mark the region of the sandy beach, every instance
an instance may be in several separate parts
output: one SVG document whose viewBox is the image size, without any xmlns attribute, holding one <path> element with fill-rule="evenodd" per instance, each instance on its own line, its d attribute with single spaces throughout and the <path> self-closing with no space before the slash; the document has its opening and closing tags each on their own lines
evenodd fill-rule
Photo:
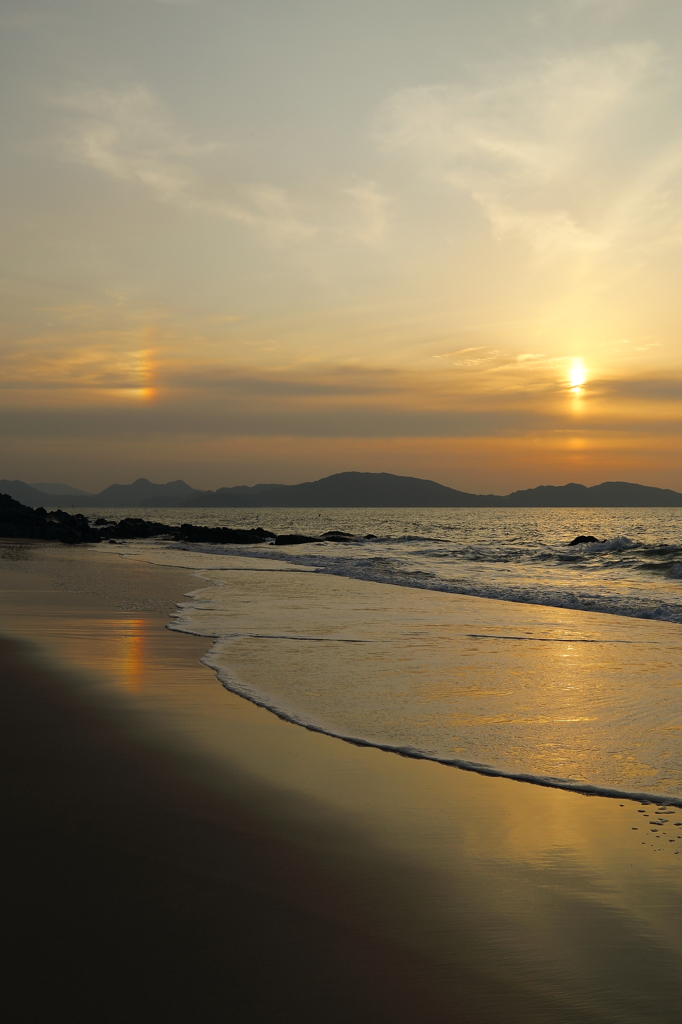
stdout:
<svg viewBox="0 0 682 1024">
<path fill-rule="evenodd" d="M 222 688 L 211 670 L 198 662 L 211 642 L 165 629 L 177 600 L 202 584 L 189 571 L 121 560 L 114 551 L 5 542 L 1 548 L 3 743 L 8 904 L 4 925 L 12 947 L 9 975 L 22 1020 L 66 1019 L 86 1013 L 98 1020 L 370 1021 L 677 1022 L 682 994 L 682 857 L 674 835 L 646 835 L 637 803 L 550 790 L 358 747 L 289 724 Z M 321 588 L 335 580 L 317 576 Z"/>
</svg>

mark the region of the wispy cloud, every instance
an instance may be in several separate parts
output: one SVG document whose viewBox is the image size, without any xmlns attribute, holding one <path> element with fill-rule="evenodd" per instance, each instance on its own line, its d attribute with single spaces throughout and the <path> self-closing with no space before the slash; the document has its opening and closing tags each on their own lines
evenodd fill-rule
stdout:
<svg viewBox="0 0 682 1024">
<path fill-rule="evenodd" d="M 380 112 L 380 141 L 385 149 L 410 155 L 427 175 L 467 193 L 485 214 L 495 235 L 520 237 L 544 258 L 571 253 L 599 253 L 621 241 L 664 244 L 680 234 L 660 215 L 671 199 L 666 190 L 682 169 L 682 147 L 677 136 L 660 137 L 651 113 L 669 97 L 659 51 L 652 43 L 643 42 L 563 55 L 511 67 L 471 69 L 468 84 L 441 84 L 403 89 L 389 98 Z M 634 148 L 632 138 L 646 139 L 643 147 Z"/>
<path fill-rule="evenodd" d="M 663 391 L 655 384 L 639 394 L 636 382 L 620 381 L 600 382 L 600 394 L 585 394 L 577 411 L 571 395 L 547 389 L 521 395 L 517 392 L 490 397 L 467 395 L 464 387 L 432 378 L 398 377 L 392 390 L 360 372 L 355 380 L 295 375 L 246 375 L 243 370 L 201 386 L 172 386 L 167 373 L 165 385 L 112 379 L 105 390 L 67 389 L 62 396 L 56 390 L 28 390 L 15 401 L 12 392 L 4 392 L 0 420 L 7 437 L 69 436 L 156 439 L 193 435 L 207 437 L 241 436 L 282 437 L 491 438 L 522 437 L 534 432 L 558 432 L 570 437 L 596 431 L 610 438 L 609 445 L 618 444 L 619 435 L 630 440 L 637 429 L 663 437 L 680 434 L 679 385 Z"/>
<path fill-rule="evenodd" d="M 626 10 L 641 4 L 642 0 L 570 0 L 570 6 L 580 11 L 586 10 L 603 10 L 610 13 L 613 12 L 621 13 Z"/>
<path fill-rule="evenodd" d="M 230 181 L 229 168 L 221 167 L 220 175 L 206 173 L 206 165 L 213 161 L 229 162 L 229 146 L 223 142 L 201 141 L 181 131 L 162 102 L 142 84 L 116 90 L 82 89 L 60 97 L 55 103 L 65 112 L 65 123 L 59 150 L 61 158 L 90 167 L 111 178 L 137 183 L 158 201 L 191 212 L 246 226 L 275 245 L 307 241 L 320 236 L 373 247 L 384 239 L 391 202 L 374 181 L 360 180 L 349 186 L 329 186 L 318 200 L 296 200 L 280 185 L 266 181 Z M 222 195 L 215 195 L 215 180 L 223 180 Z"/>
<path fill-rule="evenodd" d="M 198 168 L 201 160 L 221 151 L 225 147 L 219 142 L 198 142 L 177 128 L 161 101 L 144 86 L 139 84 L 115 91 L 83 89 L 58 98 L 57 104 L 67 112 L 66 130 L 61 141 L 61 153 L 64 158 L 89 166 L 113 178 L 136 182 L 147 189 L 156 200 L 187 210 L 242 224 L 262 233 L 273 242 L 308 238 L 317 231 L 316 226 L 305 221 L 284 189 L 267 183 L 232 184 L 227 197 L 218 199 L 205 196 Z"/>
<path fill-rule="evenodd" d="M 626 373 L 587 380 L 578 411 L 568 389 L 568 360 L 531 352 L 514 355 L 488 347 L 469 347 L 444 354 L 432 365 L 416 371 L 384 364 L 317 362 L 279 368 L 265 368 L 233 360 L 197 359 L 159 347 L 153 336 L 124 339 L 102 335 L 64 352 L 56 340 L 39 338 L 7 354 L 0 370 L 0 386 L 6 408 L 114 409 L 132 398 L 152 399 L 166 412 L 174 408 L 196 429 L 203 419 L 207 431 L 219 422 L 237 432 L 312 433 L 360 436 L 365 431 L 398 437 L 415 430 L 418 434 L 488 436 L 495 432 L 553 425 L 551 429 L 575 429 L 577 410 L 582 424 L 617 431 L 646 420 L 651 428 L 657 421 L 664 431 L 680 420 L 681 374 L 638 376 Z M 123 429 L 129 412 L 118 423 Z"/>
<path fill-rule="evenodd" d="M 148 350 L 132 346 L 125 348 L 109 339 L 103 338 L 94 343 L 72 348 L 65 352 L 61 346 L 48 343 L 23 346 L 17 351 L 5 354 L 0 372 L 0 389 L 65 391 L 74 390 L 89 390 L 93 393 L 104 390 L 147 387 L 149 383 L 153 354 Z"/>
<path fill-rule="evenodd" d="M 391 201 L 389 197 L 380 191 L 376 183 L 372 181 L 363 181 L 352 187 L 344 189 L 344 194 L 348 196 L 354 209 L 350 218 L 350 232 L 363 242 L 369 245 L 377 244 L 383 240 L 389 217 L 389 212 Z"/>
</svg>

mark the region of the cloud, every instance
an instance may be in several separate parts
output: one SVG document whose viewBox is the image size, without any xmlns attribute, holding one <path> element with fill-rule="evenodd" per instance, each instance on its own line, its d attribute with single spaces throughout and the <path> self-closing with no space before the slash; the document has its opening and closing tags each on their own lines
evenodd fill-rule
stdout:
<svg viewBox="0 0 682 1024">
<path fill-rule="evenodd" d="M 602 10 L 609 13 L 621 13 L 626 10 L 641 4 L 642 0 L 570 0 L 571 6 L 577 10 L 582 11 L 586 9 L 591 11 L 595 10 Z"/>
<path fill-rule="evenodd" d="M 359 240 L 369 245 L 374 245 L 379 243 L 383 240 L 388 220 L 388 215 L 391 202 L 390 198 L 379 190 L 375 182 L 368 181 L 359 183 L 353 187 L 344 189 L 343 193 L 351 199 L 358 216 L 357 222 L 353 224 L 351 231 Z"/>
<path fill-rule="evenodd" d="M 641 232 L 644 246 L 663 237 L 678 244 L 679 230 L 671 230 L 660 210 L 668 201 L 666 189 L 682 168 L 682 150 L 677 137 L 659 137 L 654 112 L 668 98 L 671 85 L 662 72 L 662 57 L 653 43 L 643 42 L 572 53 L 514 65 L 471 69 L 469 83 L 427 85 L 403 89 L 388 98 L 380 110 L 378 138 L 384 150 L 411 157 L 426 175 L 469 195 L 485 215 L 495 236 L 520 238 L 542 257 L 603 252 L 625 238 L 631 243 Z"/>
<path fill-rule="evenodd" d="M 655 377 L 628 378 L 622 379 L 595 379 L 588 384 L 588 388 L 596 393 L 600 393 L 606 396 L 629 402 L 636 401 L 647 403 L 670 403 L 678 408 L 678 415 L 682 398 L 682 378 L 672 373 L 665 378 Z"/>
<path fill-rule="evenodd" d="M 114 179 L 135 182 L 146 188 L 157 201 L 182 209 L 241 224 L 258 231 L 274 243 L 307 238 L 316 233 L 317 227 L 302 219 L 284 190 L 266 183 L 248 183 L 230 187 L 230 197 L 215 199 L 204 194 L 198 169 L 199 162 L 225 149 L 221 143 L 195 141 L 177 128 L 161 102 L 142 84 L 116 90 L 79 90 L 59 98 L 56 104 L 67 112 L 67 126 L 59 148 L 63 158 L 91 167 Z"/>
<path fill-rule="evenodd" d="M 26 396 L 20 407 L 13 409 L 6 402 L 0 410 L 0 428 L 6 441 L 18 438 L 115 438 L 118 444 L 130 438 L 164 440 L 240 436 L 320 438 L 503 438 L 557 434 L 574 437 L 597 433 L 609 438 L 609 444 L 617 444 L 619 436 L 630 438 L 636 433 L 674 439 L 679 434 L 680 417 L 662 415 L 659 410 L 647 405 L 636 417 L 626 408 L 621 415 L 604 415 L 598 406 L 575 417 L 569 400 L 551 405 L 539 402 L 497 402 L 489 407 L 468 408 L 465 402 L 431 402 L 425 392 L 417 403 L 412 395 L 395 395 L 392 401 L 380 400 L 379 396 L 336 400 L 327 395 L 308 401 L 260 390 L 265 400 L 258 401 L 256 389 L 251 394 L 216 388 L 213 394 L 161 392 L 154 401 L 137 400 L 135 396 L 115 401 L 49 403 L 43 400 L 44 395 Z"/>
<path fill-rule="evenodd" d="M 249 435 L 265 437 L 510 437 L 532 432 L 595 430 L 612 435 L 631 434 L 635 428 L 667 435 L 679 429 L 682 379 L 679 375 L 593 379 L 586 384 L 577 406 L 575 396 L 566 394 L 566 361 L 528 352 L 515 355 L 478 347 L 451 352 L 451 360 L 420 370 L 359 364 L 310 363 L 276 370 L 238 363 L 195 358 L 130 341 L 123 351 L 120 339 L 102 337 L 62 355 L 58 345 L 38 339 L 6 355 L 1 370 L 3 431 L 9 436 L 68 436 L 81 432 L 87 436 L 154 437 Z"/>
<path fill-rule="evenodd" d="M 207 162 L 229 159 L 229 147 L 221 142 L 199 141 L 179 129 L 162 102 L 145 85 L 138 84 L 117 90 L 81 89 L 60 97 L 55 104 L 65 112 L 65 125 L 58 149 L 62 159 L 90 167 L 110 178 L 135 183 L 147 190 L 155 200 L 185 211 L 244 225 L 275 245 L 307 241 L 321 236 L 371 247 L 382 242 L 388 221 L 391 201 L 373 181 L 359 180 L 347 187 L 329 185 L 315 202 L 309 196 L 305 202 L 295 201 L 282 186 L 266 181 L 230 182 L 229 167 L 209 176 L 222 181 L 223 195 L 215 196 L 214 187 L 205 185 L 209 175 L 202 173 Z"/>
<path fill-rule="evenodd" d="M 65 352 L 58 344 L 25 344 L 17 351 L 4 353 L 0 373 L 0 388 L 10 390 L 46 390 L 50 391 L 87 390 L 95 393 L 111 389 L 137 389 L 149 386 L 153 355 L 149 350 L 131 346 L 123 349 L 118 338 L 115 342 L 102 339 L 99 343 L 75 345 Z"/>
</svg>

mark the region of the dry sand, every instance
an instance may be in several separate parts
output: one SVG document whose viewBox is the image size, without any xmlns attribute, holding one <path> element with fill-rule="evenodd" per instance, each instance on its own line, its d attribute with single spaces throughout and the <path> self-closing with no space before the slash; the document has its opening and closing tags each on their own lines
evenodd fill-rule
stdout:
<svg viewBox="0 0 682 1024">
<path fill-rule="evenodd" d="M 169 612 L 182 593 L 202 585 L 182 571 L 121 562 L 111 551 L 57 548 L 49 545 L 3 545 L 0 582 L 2 645 L 6 932 L 11 948 L 6 992 L 21 1008 L 15 1020 L 117 1020 L 344 1021 L 677 1022 L 682 1001 L 682 858 L 661 841 L 643 841 L 638 806 L 491 779 L 350 745 L 291 726 L 225 691 L 198 661 L 208 642 L 164 630 Z"/>
</svg>

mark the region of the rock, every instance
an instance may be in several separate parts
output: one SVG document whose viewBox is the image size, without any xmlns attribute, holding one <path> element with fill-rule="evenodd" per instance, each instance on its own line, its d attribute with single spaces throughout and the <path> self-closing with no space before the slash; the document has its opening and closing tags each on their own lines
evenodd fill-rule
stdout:
<svg viewBox="0 0 682 1024">
<path fill-rule="evenodd" d="M 593 536 L 589 535 L 580 535 L 571 541 L 568 546 L 573 546 L 581 544 L 592 543 L 603 543 L 603 541 L 599 541 L 599 539 Z"/>
<path fill-rule="evenodd" d="M 291 545 L 295 545 L 313 542 L 320 542 L 320 538 L 319 538 L 296 534 L 291 534 L 287 535 L 277 535 L 274 542 L 276 546 Z"/>
<path fill-rule="evenodd" d="M 261 543 L 274 538 L 275 534 L 259 527 L 255 529 L 245 530 L 222 527 L 203 527 L 185 523 L 179 529 L 176 533 L 175 540 L 189 542 L 250 544 Z"/>
<path fill-rule="evenodd" d="M 70 514 L 59 509 L 49 512 L 42 508 L 34 509 L 24 505 L 5 494 L 0 494 L 0 537 L 52 540 L 70 544 L 83 543 L 97 543 L 105 540 L 115 544 L 120 540 L 153 538 L 159 536 L 167 536 L 179 541 L 248 544 L 261 543 L 275 538 L 275 533 L 260 528 L 245 530 L 203 527 L 184 524 L 178 528 L 167 524 L 130 517 L 117 522 L 100 518 L 95 521 L 95 527 L 91 527 L 86 517 L 82 513 Z M 315 538 L 303 538 L 290 543 L 301 543 Z"/>
<path fill-rule="evenodd" d="M 43 508 L 34 509 L 24 505 L 3 493 L 0 497 L 0 536 L 28 539 L 54 540 L 69 544 L 97 542 L 101 539 L 99 533 L 91 528 L 85 516 L 81 514 L 71 515 L 61 510 L 48 512 Z"/>
<path fill-rule="evenodd" d="M 142 539 L 164 535 L 175 535 L 175 530 L 172 526 L 138 518 L 131 517 L 122 520 L 116 524 L 103 528 L 100 532 L 100 536 L 108 538 L 127 539 Z"/>
<path fill-rule="evenodd" d="M 369 540 L 377 539 L 377 535 L 372 534 L 364 535 L 364 539 Z"/>
<path fill-rule="evenodd" d="M 172 527 L 139 519 L 126 519 L 117 524 L 113 522 L 98 529 L 92 528 L 83 513 L 70 514 L 60 509 L 48 512 L 43 508 L 33 509 L 23 505 L 6 495 L 0 495 L 0 536 L 57 541 L 68 544 L 95 543 L 114 538 L 142 538 L 173 533 Z"/>
<path fill-rule="evenodd" d="M 351 542 L 355 540 L 355 535 L 342 531 L 328 531 L 321 535 L 323 540 L 341 542 Z"/>
</svg>

